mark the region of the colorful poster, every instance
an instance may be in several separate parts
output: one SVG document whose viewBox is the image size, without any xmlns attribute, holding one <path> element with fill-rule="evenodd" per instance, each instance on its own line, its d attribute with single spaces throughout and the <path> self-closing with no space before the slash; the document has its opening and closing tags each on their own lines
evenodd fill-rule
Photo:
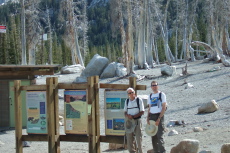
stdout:
<svg viewBox="0 0 230 153">
<path fill-rule="evenodd" d="M 108 135 L 124 135 L 125 133 L 125 129 L 124 124 L 125 120 L 124 115 L 124 105 L 126 100 L 128 96 L 126 91 L 118 90 L 105 90 L 105 111 L 105 134 Z"/>
<path fill-rule="evenodd" d="M 26 94 L 26 99 L 27 117 L 27 133 L 36 134 L 44 134 L 48 133 L 47 126 L 47 118 L 46 111 L 47 113 L 46 107 L 47 109 L 46 102 L 46 91 L 27 91 Z"/>
<path fill-rule="evenodd" d="M 66 90 L 64 91 L 65 113 L 65 133 L 72 134 L 87 134 L 87 132 L 88 126 L 87 128 L 88 122 L 88 111 L 87 100 L 86 96 L 87 92 L 84 90 Z"/>
</svg>

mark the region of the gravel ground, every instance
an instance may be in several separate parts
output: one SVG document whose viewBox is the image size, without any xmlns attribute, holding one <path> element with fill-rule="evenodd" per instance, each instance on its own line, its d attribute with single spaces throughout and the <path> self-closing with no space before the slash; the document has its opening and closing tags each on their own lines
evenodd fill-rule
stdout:
<svg viewBox="0 0 230 153">
<path fill-rule="evenodd" d="M 185 122 L 184 126 L 167 127 L 167 131 L 164 136 L 166 144 L 167 153 L 169 153 L 172 148 L 184 139 L 192 139 L 199 140 L 199 145 L 200 147 L 199 152 L 205 151 L 211 151 L 215 153 L 220 153 L 221 146 L 225 143 L 230 143 L 230 74 L 230 67 L 225 67 L 220 63 L 202 63 L 202 61 L 197 61 L 195 62 L 188 62 L 188 76 L 180 76 L 181 68 L 185 66 L 185 63 L 176 63 L 172 64 L 177 67 L 177 74 L 171 77 L 163 77 L 160 73 L 160 66 L 149 70 L 135 70 L 136 73 L 142 76 L 148 76 L 143 79 L 138 81 L 137 84 L 143 85 L 147 85 L 147 91 L 138 91 L 138 95 L 147 95 L 151 93 L 150 84 L 152 80 L 157 80 L 159 83 L 159 89 L 167 94 L 168 109 L 165 115 L 165 124 L 167 125 L 171 119 Z M 0 153 L 10 153 L 15 152 L 15 130 L 2 130 L 0 133 Z M 61 152 L 66 153 L 88 153 L 88 143 L 61 142 Z M 28 153 L 43 153 L 48 152 L 48 142 L 32 142 L 30 147 L 23 148 L 23 152 Z M 205 103 L 209 102 L 214 99 L 219 105 L 219 110 L 213 113 L 203 114 L 197 114 L 198 110 L 198 107 Z M 146 122 L 147 108 L 142 119 L 143 125 L 143 151 L 146 152 L 152 148 L 150 137 L 145 134 L 144 129 Z M 101 134 L 104 135 L 104 90 L 100 88 L 100 92 L 101 126 Z M 64 75 L 56 74 L 60 83 L 71 83 L 79 74 L 72 74 Z M 128 84 L 128 78 L 111 78 L 100 80 L 100 83 Z M 101 143 L 101 152 L 129 152 L 126 150 L 108 150 L 108 143 Z M 44 76 L 37 79 L 37 84 L 44 84 L 47 76 Z M 60 109 L 60 114 L 63 115 L 64 106 L 63 100 L 59 99 Z M 168 133 L 174 128 L 180 134 L 173 136 L 168 136 Z M 205 130 L 202 132 L 193 132 L 193 127 L 201 127 Z M 193 85 L 193 88 L 185 89 L 184 80 Z M 208 71 L 217 66 L 221 67 L 221 70 L 209 72 Z M 64 126 L 60 127 L 61 134 L 64 134 Z M 59 90 L 60 95 L 63 95 L 63 90 Z M 22 133 L 26 134 L 25 128 Z"/>
</svg>

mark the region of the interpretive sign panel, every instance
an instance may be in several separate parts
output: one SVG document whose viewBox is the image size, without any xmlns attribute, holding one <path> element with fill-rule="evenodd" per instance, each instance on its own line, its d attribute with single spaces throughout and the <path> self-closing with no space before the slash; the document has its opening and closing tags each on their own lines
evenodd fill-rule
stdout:
<svg viewBox="0 0 230 153">
<path fill-rule="evenodd" d="M 125 133 L 125 129 L 124 124 L 125 120 L 124 115 L 124 105 L 127 98 L 127 93 L 126 91 L 116 90 L 105 90 L 105 111 L 105 134 L 108 135 L 124 135 Z"/>
<path fill-rule="evenodd" d="M 64 107 L 65 113 L 65 133 L 72 134 L 87 134 L 87 129 L 88 129 L 87 125 L 88 123 L 88 112 L 87 101 L 86 97 L 87 93 L 85 90 L 66 90 L 64 91 L 64 95 L 65 109 Z"/>
<path fill-rule="evenodd" d="M 46 91 L 27 91 L 26 94 L 26 99 L 27 117 L 27 133 L 40 134 L 46 134 L 47 132 L 47 118 L 46 111 L 47 113 L 46 98 Z"/>
</svg>

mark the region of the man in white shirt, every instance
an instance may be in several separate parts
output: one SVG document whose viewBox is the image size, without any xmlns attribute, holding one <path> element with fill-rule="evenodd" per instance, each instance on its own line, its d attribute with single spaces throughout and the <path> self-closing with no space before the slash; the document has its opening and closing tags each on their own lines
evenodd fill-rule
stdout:
<svg viewBox="0 0 230 153">
<path fill-rule="evenodd" d="M 142 135 L 141 130 L 142 126 L 141 117 L 144 113 L 144 105 L 142 99 L 136 96 L 135 94 L 135 90 L 132 88 L 128 88 L 127 91 L 129 98 L 125 101 L 124 108 L 124 115 L 129 119 L 134 120 L 135 126 L 134 130 L 130 133 L 126 133 L 127 141 L 127 146 L 130 153 L 135 153 L 137 152 L 135 149 L 134 144 L 133 142 L 137 143 L 138 151 L 140 153 L 142 153 Z M 136 141 L 135 142 L 134 135 L 136 139 Z"/>
<path fill-rule="evenodd" d="M 167 105 L 166 100 L 166 95 L 162 92 L 158 90 L 158 84 L 156 81 L 152 81 L 151 84 L 151 86 L 153 93 L 149 95 L 148 102 L 149 106 L 147 118 L 147 123 L 150 124 L 149 121 L 150 120 L 156 121 L 155 122 L 156 126 L 158 126 L 158 130 L 155 136 L 151 136 L 152 140 L 153 149 L 154 153 L 165 153 L 166 151 L 164 145 L 163 135 L 164 133 L 164 115 L 166 108 Z"/>
</svg>

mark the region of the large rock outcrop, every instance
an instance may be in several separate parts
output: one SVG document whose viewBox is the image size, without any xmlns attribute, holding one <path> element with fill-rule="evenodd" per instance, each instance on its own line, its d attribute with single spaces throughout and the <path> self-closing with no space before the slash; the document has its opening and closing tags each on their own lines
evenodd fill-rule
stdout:
<svg viewBox="0 0 230 153">
<path fill-rule="evenodd" d="M 223 144 L 221 148 L 221 153 L 230 153 L 230 143 L 225 143 L 227 144 Z"/>
<path fill-rule="evenodd" d="M 167 66 L 163 66 L 161 69 L 161 74 L 164 75 L 168 76 L 172 76 L 176 74 L 176 67 L 175 66 L 171 66 L 165 65 Z"/>
<path fill-rule="evenodd" d="M 79 77 L 84 77 L 97 76 L 95 75 L 100 76 L 104 69 L 108 64 L 109 60 L 105 57 L 103 57 L 97 54 L 96 53 L 92 59 L 91 59 L 89 63 L 86 67 L 81 74 L 82 75 Z"/>
<path fill-rule="evenodd" d="M 66 74 L 81 73 L 84 69 L 84 67 L 79 64 L 75 65 L 66 66 L 61 68 L 61 74 Z"/>
<path fill-rule="evenodd" d="M 124 64 L 120 63 L 117 63 L 116 74 L 117 77 L 122 77 L 127 75 L 127 68 L 124 67 Z"/>
<path fill-rule="evenodd" d="M 170 153 L 198 153 L 199 149 L 199 141 L 197 140 L 188 139 L 184 139 L 184 140 L 179 143 L 179 144 L 171 149 Z"/>
<path fill-rule="evenodd" d="M 211 113 L 217 111 L 219 109 L 219 105 L 217 104 L 215 100 L 211 100 L 213 101 L 204 104 L 198 108 L 198 114 L 207 113 Z"/>
<path fill-rule="evenodd" d="M 114 62 L 111 63 L 105 68 L 100 76 L 101 80 L 103 78 L 111 78 L 116 76 L 116 72 L 117 64 Z"/>
</svg>

